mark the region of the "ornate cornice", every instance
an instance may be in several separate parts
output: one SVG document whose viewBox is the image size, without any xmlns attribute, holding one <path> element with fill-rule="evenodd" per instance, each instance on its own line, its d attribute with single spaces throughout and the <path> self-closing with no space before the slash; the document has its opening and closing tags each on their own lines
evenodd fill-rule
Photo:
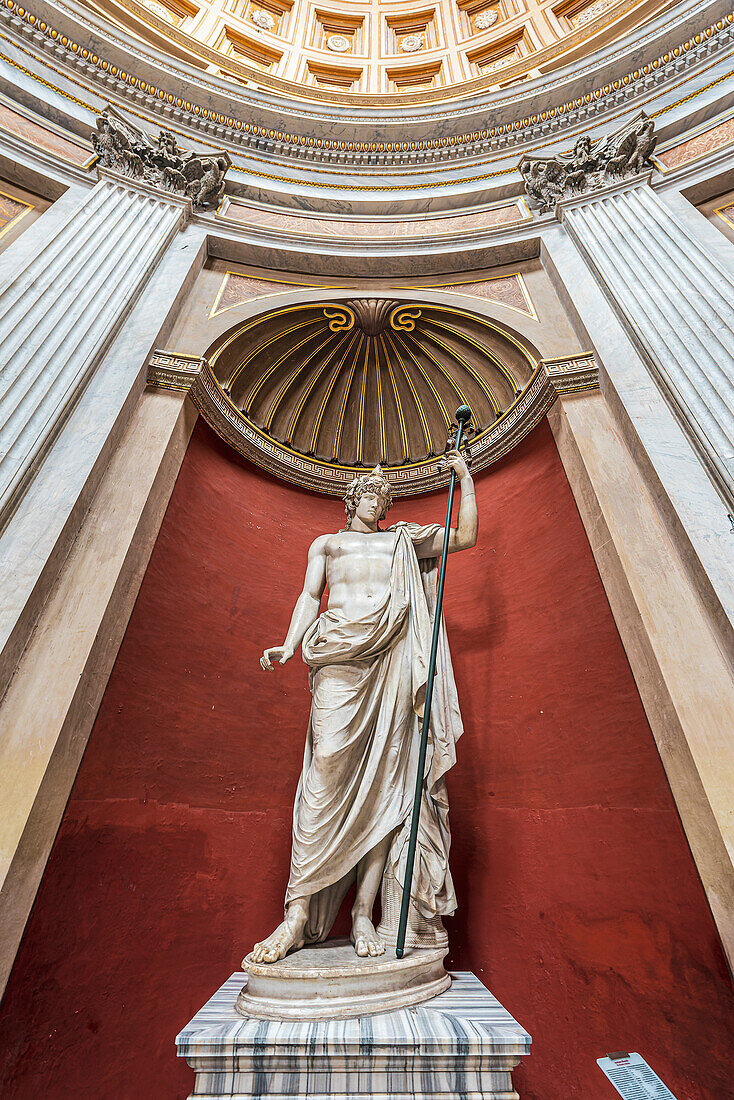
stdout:
<svg viewBox="0 0 734 1100">
<path fill-rule="evenodd" d="M 153 386 L 187 392 L 206 421 L 221 438 L 240 454 L 275 476 L 310 490 L 341 497 L 355 474 L 363 472 L 363 467 L 343 466 L 321 462 L 285 447 L 259 430 L 227 398 L 206 359 L 158 350 L 151 356 L 148 366 L 148 383 Z M 495 424 L 472 440 L 468 447 L 473 472 L 478 471 L 497 461 L 519 443 L 543 418 L 557 397 L 598 388 L 598 367 L 592 354 L 583 354 L 540 361 L 529 382 L 513 404 Z M 398 467 L 384 467 L 396 496 L 407 496 L 431 491 L 447 484 L 448 478 L 435 457 L 426 461 Z"/>
<path fill-rule="evenodd" d="M 486 158 L 522 145 L 557 142 L 565 134 L 610 112 L 623 112 L 634 99 L 649 98 L 655 89 L 680 84 L 686 72 L 734 46 L 734 15 L 729 13 L 656 58 L 575 98 L 495 126 L 433 138 L 379 141 L 341 140 L 280 129 L 194 102 L 119 68 L 109 57 L 101 56 L 69 38 L 13 0 L 1 0 L 0 14 L 15 34 L 34 46 L 32 52 L 78 72 L 84 85 L 107 97 L 112 95 L 141 117 L 154 116 L 216 138 L 248 153 L 266 155 L 255 159 L 295 159 L 324 168 L 329 164 L 342 165 L 341 172 L 362 168 L 391 170 L 424 163 L 439 171 L 440 162 L 469 158 Z M 487 97 L 497 112 L 526 104 L 534 89 L 529 88 L 520 94 Z M 142 64 L 151 64 L 141 51 L 107 35 L 108 44 L 138 57 Z M 231 90 L 226 97 L 230 112 L 234 102 L 242 112 L 249 110 L 240 90 Z M 554 88 L 563 88 L 561 77 L 543 81 L 544 102 L 549 102 Z M 429 120 L 433 115 L 403 111 L 406 126 Z M 207 98 L 225 100 L 221 81 L 207 86 Z M 156 68 L 175 82 L 179 75 L 170 59 Z M 442 119 L 471 113 L 471 107 L 441 109 Z M 513 174 L 515 166 L 509 166 L 490 175 Z M 309 110 L 299 103 L 298 117 L 309 117 Z M 206 73 L 196 76 L 202 87 L 208 83 Z M 648 112 L 654 119 L 670 107 Z M 261 173 L 265 177 L 282 181 L 287 178 Z M 91 32 L 94 24 L 86 21 Z"/>
</svg>

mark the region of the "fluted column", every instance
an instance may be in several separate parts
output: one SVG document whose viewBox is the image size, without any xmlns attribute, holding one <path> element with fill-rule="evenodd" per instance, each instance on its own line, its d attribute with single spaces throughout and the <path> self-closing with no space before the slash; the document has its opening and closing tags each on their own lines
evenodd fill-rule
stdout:
<svg viewBox="0 0 734 1100">
<path fill-rule="evenodd" d="M 671 407 L 694 443 L 715 484 L 730 505 L 734 506 L 734 281 L 649 186 L 649 176 L 641 176 L 604 190 L 558 204 L 557 213 L 633 338 Z"/>
<path fill-rule="evenodd" d="M 191 201 L 106 171 L 78 208 L 59 224 L 41 250 L 7 275 L 0 285 L 0 522 L 6 523 L 34 471 L 170 243 L 190 214 Z"/>
</svg>

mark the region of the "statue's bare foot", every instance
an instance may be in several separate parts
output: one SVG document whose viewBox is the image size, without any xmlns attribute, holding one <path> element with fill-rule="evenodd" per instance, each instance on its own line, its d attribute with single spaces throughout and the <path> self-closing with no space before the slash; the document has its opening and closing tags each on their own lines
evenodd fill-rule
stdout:
<svg viewBox="0 0 734 1100">
<path fill-rule="evenodd" d="M 301 914 L 289 914 L 279 927 L 266 939 L 256 944 L 253 950 L 252 955 L 255 962 L 273 963 L 285 957 L 290 950 L 300 948 L 304 944 L 303 934 L 305 922 Z"/>
<path fill-rule="evenodd" d="M 385 944 L 381 938 L 376 932 L 373 924 L 367 917 L 362 915 L 353 917 L 351 938 L 356 954 L 361 957 L 376 956 L 384 954 L 385 950 Z"/>
</svg>

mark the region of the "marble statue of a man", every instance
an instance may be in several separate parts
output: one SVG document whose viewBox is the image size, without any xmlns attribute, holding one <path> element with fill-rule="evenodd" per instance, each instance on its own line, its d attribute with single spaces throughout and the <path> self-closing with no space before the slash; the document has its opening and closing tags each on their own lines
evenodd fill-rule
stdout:
<svg viewBox="0 0 734 1100">
<path fill-rule="evenodd" d="M 351 939 L 358 956 L 383 955 L 386 946 L 372 923 L 373 906 L 384 875 L 401 882 L 416 778 L 419 736 L 430 651 L 437 565 L 444 537 L 444 526 L 403 523 L 383 530 L 379 525 L 391 503 L 391 488 L 379 467 L 353 481 L 346 494 L 347 525 L 343 531 L 318 537 L 310 547 L 304 585 L 283 644 L 265 650 L 260 663 L 265 670 L 287 663 L 301 642 L 304 661 L 309 666 L 312 703 L 303 769 L 295 801 L 291 866 L 283 923 L 253 950 L 254 962 L 273 962 L 305 944 L 325 940 L 348 888 L 356 880 Z M 448 862 L 450 836 L 444 775 L 455 762 L 455 745 L 462 728 L 448 648 L 442 628 L 412 893 L 413 903 L 425 921 L 455 912 L 456 902 Z M 457 527 L 450 530 L 449 552 L 472 548 L 477 540 L 478 518 L 472 478 L 460 453 L 451 451 L 443 458 L 460 479 L 461 495 Z M 318 614 L 325 586 L 328 590 L 328 610 Z"/>
</svg>

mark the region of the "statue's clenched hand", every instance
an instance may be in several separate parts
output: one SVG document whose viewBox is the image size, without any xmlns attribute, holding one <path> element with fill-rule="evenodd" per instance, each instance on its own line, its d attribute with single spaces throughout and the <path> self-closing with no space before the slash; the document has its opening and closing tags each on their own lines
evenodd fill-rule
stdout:
<svg viewBox="0 0 734 1100">
<path fill-rule="evenodd" d="M 284 665 L 293 655 L 293 651 L 283 646 L 279 646 L 266 649 L 260 659 L 261 667 L 265 670 L 273 671 L 274 667 L 272 661 L 276 660 L 279 664 Z"/>
<path fill-rule="evenodd" d="M 457 450 L 453 449 L 446 452 L 441 458 L 444 464 L 455 471 L 459 480 L 462 480 L 469 475 L 469 471 L 467 463 L 463 456 Z"/>
</svg>

